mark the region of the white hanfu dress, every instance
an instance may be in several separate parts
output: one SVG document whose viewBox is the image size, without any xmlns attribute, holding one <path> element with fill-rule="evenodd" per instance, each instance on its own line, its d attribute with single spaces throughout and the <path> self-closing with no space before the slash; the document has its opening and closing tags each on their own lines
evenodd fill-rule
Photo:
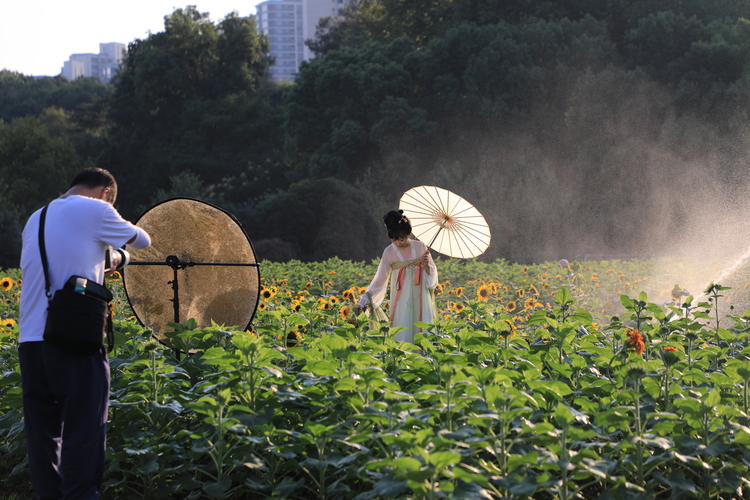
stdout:
<svg viewBox="0 0 750 500">
<path fill-rule="evenodd" d="M 384 251 L 377 271 L 366 292 L 359 301 L 359 305 L 363 307 L 369 303 L 368 294 L 372 299 L 372 309 L 379 308 L 384 300 L 388 282 L 390 277 L 390 305 L 389 318 L 392 327 L 402 326 L 406 328 L 395 335 L 397 341 L 413 343 L 415 334 L 421 330 L 413 325 L 417 322 L 432 323 L 436 315 L 434 290 L 438 282 L 437 268 L 430 254 L 428 261 L 430 273 L 428 274 L 420 258 L 428 248 L 420 240 L 411 240 L 410 248 L 405 250 L 405 256 L 396 244 L 389 245 Z"/>
</svg>

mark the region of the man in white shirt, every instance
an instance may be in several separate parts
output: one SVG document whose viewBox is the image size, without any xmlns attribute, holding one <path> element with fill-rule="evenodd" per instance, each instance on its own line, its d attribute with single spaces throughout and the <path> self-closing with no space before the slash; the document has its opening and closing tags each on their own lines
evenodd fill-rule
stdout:
<svg viewBox="0 0 750 500">
<path fill-rule="evenodd" d="M 19 355 L 22 378 L 25 428 L 31 480 L 38 498 L 62 498 L 99 499 L 103 475 L 110 378 L 109 364 L 105 350 L 91 356 L 70 353 L 44 341 L 43 336 L 47 315 L 48 299 L 45 292 L 45 280 L 39 245 L 40 209 L 29 218 L 23 231 L 21 263 L 23 281 L 20 305 L 19 337 Z M 105 273 L 105 253 L 108 247 L 120 248 L 125 245 L 138 249 L 150 246 L 150 238 L 145 231 L 122 218 L 113 206 L 117 193 L 117 182 L 107 170 L 92 168 L 79 172 L 74 178 L 67 193 L 49 203 L 44 227 L 51 295 L 62 288 L 70 276 L 77 275 L 102 284 Z"/>
</svg>

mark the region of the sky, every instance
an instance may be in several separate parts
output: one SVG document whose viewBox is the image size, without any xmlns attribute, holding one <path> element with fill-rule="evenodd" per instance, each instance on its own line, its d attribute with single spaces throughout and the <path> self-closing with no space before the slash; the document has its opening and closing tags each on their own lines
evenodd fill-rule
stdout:
<svg viewBox="0 0 750 500">
<path fill-rule="evenodd" d="M 30 76 L 55 76 L 60 74 L 63 63 L 74 53 L 99 53 L 99 43 L 117 42 L 126 44 L 164 30 L 164 17 L 172 13 L 174 9 L 194 5 L 202 12 L 208 12 L 212 21 L 217 22 L 233 11 L 244 17 L 255 14 L 255 6 L 265 0 L 188 0 L 183 4 L 176 0 L 130 0 L 121 2 L 93 0 L 0 0 L 0 70 L 4 69 Z"/>
</svg>

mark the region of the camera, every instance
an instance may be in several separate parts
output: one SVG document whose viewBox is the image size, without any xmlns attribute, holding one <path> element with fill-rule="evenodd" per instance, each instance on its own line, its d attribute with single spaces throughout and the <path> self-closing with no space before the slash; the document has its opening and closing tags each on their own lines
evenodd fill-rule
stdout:
<svg viewBox="0 0 750 500">
<path fill-rule="evenodd" d="M 121 271 L 124 267 L 130 263 L 130 256 L 128 252 L 123 248 L 116 248 L 110 247 L 106 250 L 105 257 L 105 272 L 114 271 Z M 114 269 L 112 269 L 112 263 L 113 259 L 117 259 L 117 267 Z"/>
</svg>

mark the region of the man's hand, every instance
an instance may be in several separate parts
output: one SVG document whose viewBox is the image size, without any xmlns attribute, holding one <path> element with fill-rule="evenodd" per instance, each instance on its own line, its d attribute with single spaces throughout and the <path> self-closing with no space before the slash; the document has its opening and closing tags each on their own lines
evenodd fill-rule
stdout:
<svg viewBox="0 0 750 500">
<path fill-rule="evenodd" d="M 107 277 L 111 276 L 117 269 L 119 265 L 119 260 L 117 252 L 110 252 L 110 268 L 104 270 L 104 276 Z"/>
</svg>

